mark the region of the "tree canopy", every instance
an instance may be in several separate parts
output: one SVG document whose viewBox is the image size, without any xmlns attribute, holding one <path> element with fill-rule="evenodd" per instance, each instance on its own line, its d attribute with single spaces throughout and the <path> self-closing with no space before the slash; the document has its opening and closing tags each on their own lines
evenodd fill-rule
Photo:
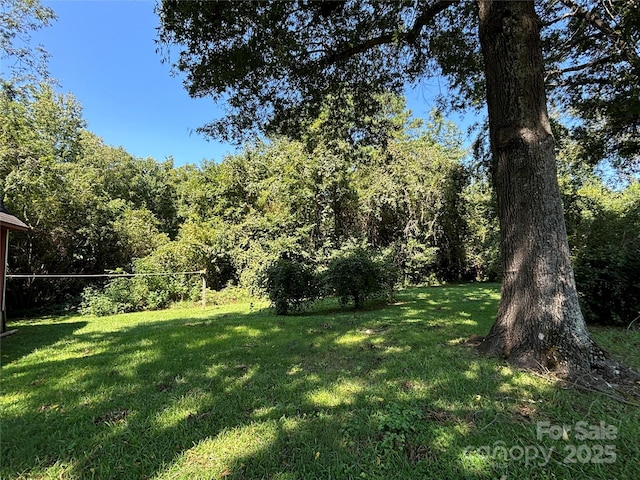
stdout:
<svg viewBox="0 0 640 480">
<path fill-rule="evenodd" d="M 607 157 L 614 165 L 637 171 L 640 165 L 640 3 L 636 0 L 601 1 L 563 0 L 541 4 L 541 9 L 547 66 L 545 79 L 559 109 L 578 120 L 573 132 L 576 138 L 585 146 L 592 161 Z"/>
<path fill-rule="evenodd" d="M 478 40 L 478 8 L 475 2 L 427 1 L 403 2 L 352 1 L 238 2 L 201 2 L 166 0 L 157 8 L 161 19 L 159 42 L 163 47 L 177 46 L 180 51 L 173 67 L 186 74 L 185 86 L 192 96 L 226 100 L 227 115 L 200 128 L 204 132 L 227 139 L 243 139 L 255 131 L 297 132 L 303 118 L 314 118 L 324 102 L 330 101 L 336 110 L 343 111 L 348 101 L 358 105 L 359 118 L 363 119 L 377 106 L 375 96 L 384 91 L 401 92 L 403 87 L 431 76 L 442 75 L 449 79 L 451 89 L 441 100 L 452 107 L 481 107 L 485 94 L 484 62 Z M 575 121 L 574 134 L 589 146 L 594 162 L 606 156 L 616 163 L 637 168 L 640 137 L 640 54 L 638 45 L 640 28 L 639 3 L 635 0 L 614 1 L 565 0 L 558 2 L 540 2 L 537 6 L 545 58 L 545 82 L 554 107 Z"/>
</svg>

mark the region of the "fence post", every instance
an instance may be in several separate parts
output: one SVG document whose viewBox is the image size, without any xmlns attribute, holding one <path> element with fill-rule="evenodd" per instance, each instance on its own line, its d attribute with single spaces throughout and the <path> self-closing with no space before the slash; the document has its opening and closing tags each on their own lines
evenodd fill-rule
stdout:
<svg viewBox="0 0 640 480">
<path fill-rule="evenodd" d="M 206 276 L 207 270 L 205 269 L 201 271 L 202 283 L 202 309 L 206 309 L 206 289 L 207 288 L 206 281 Z"/>
</svg>

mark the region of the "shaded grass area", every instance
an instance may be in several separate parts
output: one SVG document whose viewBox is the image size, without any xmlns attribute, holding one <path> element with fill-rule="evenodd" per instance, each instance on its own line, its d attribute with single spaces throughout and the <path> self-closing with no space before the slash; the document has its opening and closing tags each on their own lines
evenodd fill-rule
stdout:
<svg viewBox="0 0 640 480">
<path fill-rule="evenodd" d="M 405 290 L 394 305 L 361 311 L 340 311 L 328 303 L 300 316 L 276 317 L 262 305 L 244 303 L 201 310 L 185 308 L 98 318 L 67 317 L 11 323 L 20 333 L 2 340 L 0 478 L 83 479 L 350 478 L 539 478 L 640 479 L 640 408 L 610 401 L 605 395 L 564 389 L 546 379 L 514 370 L 499 360 L 479 357 L 468 341 L 472 336 L 486 334 L 496 314 L 499 291 L 498 285 L 469 285 Z M 639 332 L 598 329 L 593 334 L 610 351 L 638 369 Z M 552 435 L 565 425 L 564 435 Z"/>
</svg>

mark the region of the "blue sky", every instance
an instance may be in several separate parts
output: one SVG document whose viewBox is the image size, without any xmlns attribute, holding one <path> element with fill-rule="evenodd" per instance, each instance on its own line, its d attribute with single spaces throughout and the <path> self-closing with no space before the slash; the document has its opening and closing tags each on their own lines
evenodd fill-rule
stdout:
<svg viewBox="0 0 640 480">
<path fill-rule="evenodd" d="M 110 145 L 122 147 L 136 157 L 152 157 L 160 161 L 172 155 L 177 166 L 187 163 L 199 164 L 202 159 L 221 160 L 225 153 L 234 151 L 234 146 L 207 139 L 194 130 L 221 114 L 221 110 L 209 99 L 191 99 L 182 85 L 181 79 L 170 76 L 170 66 L 162 63 L 154 42 L 159 18 L 154 13 L 154 1 L 86 1 L 44 0 L 43 4 L 52 8 L 58 17 L 51 25 L 33 34 L 32 41 L 43 45 L 50 55 L 49 68 L 51 75 L 59 81 L 61 91 L 72 93 L 83 106 L 83 116 L 88 123 L 87 128 Z"/>
<path fill-rule="evenodd" d="M 72 93 L 83 106 L 83 115 L 88 123 L 87 128 L 110 145 L 122 147 L 136 157 L 152 157 L 160 161 L 172 155 L 176 166 L 188 163 L 199 164 L 204 159 L 219 161 L 228 153 L 235 152 L 235 146 L 208 139 L 194 131 L 196 128 L 222 115 L 223 109 L 210 99 L 191 99 L 182 85 L 181 78 L 171 77 L 169 64 L 162 64 L 154 42 L 159 21 L 154 11 L 154 2 L 150 0 L 129 1 L 125 0 L 102 1 L 98 0 L 69 1 L 65 0 L 43 0 L 43 4 L 52 8 L 59 18 L 52 25 L 34 33 L 32 41 L 43 45 L 50 55 L 49 68 L 51 75 L 59 81 L 61 91 Z M 415 116 L 426 118 L 432 105 L 431 98 L 445 85 L 434 78 L 407 93 L 407 101 Z"/>
</svg>

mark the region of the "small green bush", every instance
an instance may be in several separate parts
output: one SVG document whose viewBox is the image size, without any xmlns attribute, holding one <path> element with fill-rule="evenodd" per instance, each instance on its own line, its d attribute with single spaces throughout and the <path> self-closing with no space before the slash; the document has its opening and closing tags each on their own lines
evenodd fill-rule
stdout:
<svg viewBox="0 0 640 480">
<path fill-rule="evenodd" d="M 317 298 L 319 292 L 317 279 L 314 270 L 310 267 L 300 262 L 289 260 L 281 259 L 272 263 L 264 269 L 259 278 L 260 285 L 267 293 L 278 315 L 285 315 L 291 310 L 299 310 Z"/>
<path fill-rule="evenodd" d="M 117 311 L 117 307 L 111 299 L 99 290 L 93 287 L 88 287 L 83 290 L 81 297 L 82 298 L 80 310 L 81 314 L 86 315 L 105 316 L 110 315 Z"/>
<path fill-rule="evenodd" d="M 323 283 L 327 294 L 337 296 L 343 306 L 353 302 L 355 308 L 360 308 L 368 298 L 377 297 L 385 297 L 389 298 L 393 295 L 395 284 L 397 280 L 397 270 L 390 261 L 376 256 L 373 251 L 360 247 L 353 249 L 344 250 L 336 253 L 333 258 L 329 261 L 327 269 L 324 275 Z"/>
<path fill-rule="evenodd" d="M 169 290 L 160 288 L 150 288 L 147 278 L 118 278 L 111 280 L 102 291 L 89 286 L 83 291 L 80 312 L 87 315 L 103 316 L 145 310 L 155 310 L 165 308 L 170 304 L 173 299 Z"/>
<path fill-rule="evenodd" d="M 90 315 L 103 316 L 134 311 L 138 309 L 136 300 L 131 289 L 129 280 L 125 278 L 117 278 L 110 281 L 102 291 L 91 287 L 86 288 L 82 294 L 82 298 L 81 313 Z"/>
</svg>

